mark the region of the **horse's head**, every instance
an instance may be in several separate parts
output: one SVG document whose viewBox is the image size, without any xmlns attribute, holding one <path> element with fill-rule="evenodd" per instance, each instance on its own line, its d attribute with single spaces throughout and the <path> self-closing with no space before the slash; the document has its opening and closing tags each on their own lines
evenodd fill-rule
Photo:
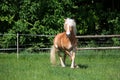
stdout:
<svg viewBox="0 0 120 80">
<path fill-rule="evenodd" d="M 66 32 L 66 35 L 69 36 L 70 36 L 73 32 L 75 36 L 76 34 L 76 23 L 73 19 L 67 18 L 68 19 L 63 19 L 65 20 L 64 24 L 64 28 Z"/>
</svg>

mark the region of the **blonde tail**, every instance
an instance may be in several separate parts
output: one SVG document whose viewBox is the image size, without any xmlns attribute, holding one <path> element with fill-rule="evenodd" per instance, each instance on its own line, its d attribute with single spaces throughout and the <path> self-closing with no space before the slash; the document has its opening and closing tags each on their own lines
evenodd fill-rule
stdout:
<svg viewBox="0 0 120 80">
<path fill-rule="evenodd" d="M 53 65 L 57 64 L 56 63 L 56 55 L 55 57 L 56 50 L 54 46 L 52 46 L 50 54 L 50 60 Z"/>
</svg>

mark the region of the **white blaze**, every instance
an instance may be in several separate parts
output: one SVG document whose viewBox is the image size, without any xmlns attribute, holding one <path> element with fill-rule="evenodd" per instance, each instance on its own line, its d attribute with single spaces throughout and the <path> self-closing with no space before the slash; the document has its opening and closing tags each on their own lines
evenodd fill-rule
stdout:
<svg viewBox="0 0 120 80">
<path fill-rule="evenodd" d="M 70 30 L 69 25 L 67 25 L 67 29 L 66 34 L 69 35 L 70 35 Z"/>
</svg>

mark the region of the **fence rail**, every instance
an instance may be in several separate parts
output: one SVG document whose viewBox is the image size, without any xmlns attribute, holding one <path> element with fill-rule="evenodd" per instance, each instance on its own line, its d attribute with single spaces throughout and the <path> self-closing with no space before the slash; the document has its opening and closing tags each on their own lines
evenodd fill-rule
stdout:
<svg viewBox="0 0 120 80">
<path fill-rule="evenodd" d="M 21 48 L 19 48 L 19 36 L 32 36 L 45 37 L 43 36 L 48 37 L 53 37 L 56 35 L 43 35 L 29 34 L 20 34 L 16 33 L 18 34 L 0 34 L 1 35 L 16 35 L 17 40 L 16 43 L 17 43 L 16 48 L 1 48 L 0 51 L 11 50 L 17 50 L 17 53 L 19 53 L 19 51 Z M 77 36 L 75 37 L 79 39 L 80 38 L 120 38 L 120 35 L 86 35 L 82 36 Z M 88 47 L 78 48 L 78 50 L 95 50 L 98 49 L 96 50 L 110 49 L 120 49 L 120 47 L 118 46 L 111 46 L 109 47 Z M 51 48 L 39 48 L 39 50 L 48 50 Z M 22 49 L 23 49 L 24 48 L 22 48 Z"/>
<path fill-rule="evenodd" d="M 78 38 L 106 38 L 104 37 L 109 38 L 115 37 L 113 38 L 118 37 L 120 38 L 120 35 L 85 35 L 83 36 L 75 36 Z"/>
<path fill-rule="evenodd" d="M 78 50 L 102 50 L 115 49 L 120 49 L 120 47 L 88 47 L 86 48 L 78 48 Z"/>
<path fill-rule="evenodd" d="M 53 37 L 56 35 L 43 35 L 29 34 L 17 34 L 19 33 L 15 34 L 0 34 L 0 36 L 8 36 L 6 35 L 10 36 L 8 35 L 14 35 L 15 36 L 16 35 L 16 43 L 15 41 L 16 45 L 15 44 L 16 48 L 1 48 L 0 51 L 5 51 L 12 50 L 16 50 L 17 56 L 18 59 L 19 57 L 19 50 L 24 49 L 26 48 L 21 48 L 19 43 L 20 39 L 19 41 L 20 36 L 32 36 L 45 37 Z M 92 39 L 97 38 L 120 38 L 120 35 L 85 35 L 83 36 L 76 36 L 76 38 L 81 39 L 81 38 L 85 39 L 94 38 Z M 87 47 L 77 48 L 77 50 L 102 50 L 115 49 L 120 49 L 120 46 L 111 46 L 107 47 Z M 40 48 L 37 50 L 49 50 L 52 48 Z"/>
</svg>

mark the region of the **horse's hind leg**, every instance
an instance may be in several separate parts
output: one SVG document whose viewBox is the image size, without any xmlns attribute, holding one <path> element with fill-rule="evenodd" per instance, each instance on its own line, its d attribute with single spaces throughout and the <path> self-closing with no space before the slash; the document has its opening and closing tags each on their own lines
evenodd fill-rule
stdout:
<svg viewBox="0 0 120 80">
<path fill-rule="evenodd" d="M 60 61 L 62 67 L 65 67 L 65 65 L 63 61 L 62 56 L 58 53 Z"/>
</svg>

